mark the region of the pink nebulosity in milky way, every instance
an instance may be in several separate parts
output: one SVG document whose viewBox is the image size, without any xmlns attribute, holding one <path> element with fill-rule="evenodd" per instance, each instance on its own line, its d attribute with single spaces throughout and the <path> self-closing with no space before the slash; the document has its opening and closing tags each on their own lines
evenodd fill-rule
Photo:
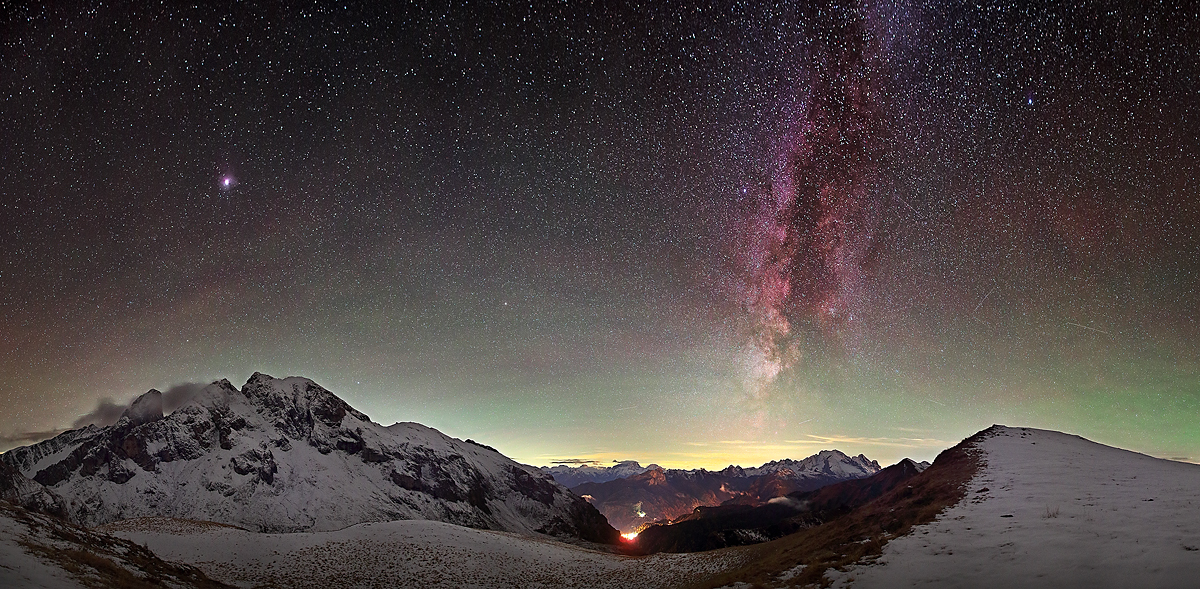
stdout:
<svg viewBox="0 0 1200 589">
<path fill-rule="evenodd" d="M 754 325 L 748 364 L 748 389 L 753 397 L 763 397 L 767 386 L 802 357 L 806 345 L 819 343 L 852 353 L 860 334 L 855 322 L 861 310 L 867 263 L 876 227 L 883 130 L 878 79 L 881 61 L 860 11 L 852 10 L 833 13 L 814 11 L 814 18 L 834 21 L 823 23 L 833 33 L 815 47 L 805 67 L 809 82 L 776 149 L 772 186 L 753 222 L 749 252 L 750 279 L 744 294 Z"/>
</svg>

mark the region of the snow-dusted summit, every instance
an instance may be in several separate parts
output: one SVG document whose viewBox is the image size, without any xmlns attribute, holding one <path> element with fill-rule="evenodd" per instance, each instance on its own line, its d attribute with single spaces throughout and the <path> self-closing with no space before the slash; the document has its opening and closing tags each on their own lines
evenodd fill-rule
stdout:
<svg viewBox="0 0 1200 589">
<path fill-rule="evenodd" d="M 868 477 L 882 470 L 877 461 L 869 459 L 862 454 L 852 457 L 837 450 L 825 450 L 801 460 L 786 459 L 769 462 L 759 467 L 742 469 L 742 475 L 747 477 L 760 476 L 771 474 L 783 479 L 794 480 L 829 478 L 844 480 Z"/>
<path fill-rule="evenodd" d="M 743 468 L 734 464 L 714 473 L 701 469 L 683 470 L 665 470 L 656 464 L 644 466 L 633 460 L 620 461 L 610 466 L 585 465 L 573 466 L 563 464 L 539 468 L 542 472 L 553 476 L 555 480 L 570 488 L 589 482 L 600 483 L 626 478 L 654 470 L 658 470 L 683 476 L 694 476 L 704 474 L 717 474 L 733 478 L 745 478 L 772 475 L 776 478 L 792 481 L 819 480 L 844 480 L 867 477 L 879 472 L 881 468 L 877 461 L 871 460 L 862 455 L 851 457 L 837 450 L 825 450 L 801 460 L 785 459 L 769 462 L 759 467 Z"/>
<path fill-rule="evenodd" d="M 662 468 L 655 464 L 643 466 L 638 462 L 632 460 L 618 461 L 610 466 L 600 466 L 588 464 L 573 466 L 558 464 L 554 466 L 539 468 L 542 472 L 553 476 L 555 480 L 567 487 L 571 488 L 586 482 L 606 482 L 612 480 L 625 478 L 643 473 L 647 471 Z"/>
<path fill-rule="evenodd" d="M 617 534 L 595 508 L 535 468 L 522 466 L 484 445 L 452 438 L 417 423 L 399 423 L 385 428 L 312 381 L 296 377 L 278 379 L 256 372 L 239 391 L 226 380 L 214 382 L 170 415 L 163 416 L 161 393 L 152 390 L 134 401 L 116 425 L 69 431 L 47 441 L 0 454 L 7 468 L 10 492 L 52 503 L 61 496 L 68 518 L 88 527 L 133 517 L 158 516 L 221 522 L 260 531 L 333 530 L 364 522 L 423 519 L 494 530 L 574 536 L 598 542 L 614 542 Z"/>
</svg>

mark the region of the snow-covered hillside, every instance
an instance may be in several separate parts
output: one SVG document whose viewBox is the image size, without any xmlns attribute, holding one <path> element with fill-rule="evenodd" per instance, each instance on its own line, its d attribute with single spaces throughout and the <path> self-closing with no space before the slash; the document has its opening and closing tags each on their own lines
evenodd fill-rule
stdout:
<svg viewBox="0 0 1200 589">
<path fill-rule="evenodd" d="M 615 541 L 616 533 L 592 506 L 535 469 L 519 465 L 488 446 L 449 437 L 413 422 L 381 427 L 314 382 L 303 378 L 276 379 L 256 372 L 240 391 L 225 380 L 213 383 L 186 404 L 164 418 L 160 394 L 154 390 L 136 399 L 117 424 L 72 431 L 38 444 L 9 451 L 0 457 L 8 466 L 63 498 L 69 519 L 90 526 L 132 517 L 161 516 L 220 522 L 263 531 L 333 530 L 364 522 L 404 519 L 424 519 L 519 533 L 539 532 L 575 536 L 594 541 Z"/>
<path fill-rule="evenodd" d="M 1196 587 L 1200 580 L 1200 465 L 1163 460 L 1094 443 L 1076 436 L 1038 429 L 995 427 L 981 445 L 984 464 L 971 482 L 966 498 L 929 524 L 916 527 L 911 534 L 888 542 L 876 562 L 826 574 L 841 587 L 996 587 Z"/>
<path fill-rule="evenodd" d="M 142 545 L 92 530 L 84 529 L 57 518 L 29 511 L 0 500 L 0 587 L 7 589 L 69 589 L 91 587 L 168 587 L 176 589 L 223 589 L 226 585 L 213 581 L 193 567 L 164 561 Z"/>
<path fill-rule="evenodd" d="M 339 531 L 284 534 L 261 534 L 220 526 L 175 520 L 152 519 L 117 522 L 102 530 L 147 546 L 161 557 L 191 563 L 216 580 L 242 587 L 355 587 L 504 588 L 644 588 L 694 586 L 714 573 L 739 563 L 744 556 L 736 552 L 687 554 L 663 554 L 646 557 L 623 556 L 517 534 L 471 529 L 430 521 L 399 521 L 358 525 Z"/>
</svg>

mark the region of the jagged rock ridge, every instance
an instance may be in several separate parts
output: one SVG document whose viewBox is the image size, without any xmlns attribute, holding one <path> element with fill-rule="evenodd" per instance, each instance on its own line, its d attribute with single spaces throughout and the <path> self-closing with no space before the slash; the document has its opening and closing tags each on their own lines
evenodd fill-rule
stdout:
<svg viewBox="0 0 1200 589">
<path fill-rule="evenodd" d="M 653 464 L 642 466 L 638 461 L 626 460 L 617 462 L 610 466 L 602 466 L 591 464 L 572 466 L 561 464 L 539 468 L 542 472 L 553 476 L 555 480 L 567 487 L 571 488 L 587 482 L 605 482 L 640 474 L 649 470 L 660 469 L 659 465 Z"/>
<path fill-rule="evenodd" d="M 43 442 L 9 451 L 0 457 L 9 468 L 48 491 L 45 502 L 60 496 L 67 517 L 89 527 L 131 517 L 160 516 L 221 522 L 261 531 L 332 530 L 363 522 L 402 519 L 429 519 L 484 529 L 574 536 L 598 542 L 614 542 L 617 534 L 595 508 L 534 468 L 521 466 L 487 446 L 451 438 L 415 422 L 380 426 L 313 381 L 296 377 L 278 379 L 256 372 L 240 391 L 226 380 L 216 381 L 170 415 L 163 416 L 161 394 L 153 390 L 138 398 L 115 425 L 70 431 Z M 26 496 L 39 490 L 21 487 Z"/>
</svg>

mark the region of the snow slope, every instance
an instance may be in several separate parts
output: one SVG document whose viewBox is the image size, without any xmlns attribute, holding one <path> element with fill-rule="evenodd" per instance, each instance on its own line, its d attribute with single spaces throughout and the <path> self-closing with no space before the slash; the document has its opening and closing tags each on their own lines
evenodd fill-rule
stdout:
<svg viewBox="0 0 1200 589">
<path fill-rule="evenodd" d="M 985 464 L 971 482 L 967 497 L 934 521 L 886 544 L 882 555 L 873 563 L 827 573 L 838 587 L 870 588 L 913 587 L 1055 587 L 1200 587 L 1200 465 L 1163 460 L 1094 443 L 1079 437 L 1051 431 L 997 426 L 982 446 Z"/>
<path fill-rule="evenodd" d="M 618 535 L 592 506 L 532 467 L 521 466 L 488 446 L 452 438 L 417 423 L 400 423 L 384 428 L 311 380 L 295 377 L 277 379 L 256 372 L 239 391 L 226 380 L 216 381 L 172 414 L 163 417 L 160 393 L 154 390 L 138 398 L 114 426 L 69 431 L 48 441 L 0 454 L 7 467 L 63 498 L 68 518 L 87 527 L 135 517 L 161 516 L 221 522 L 263 531 L 333 530 L 364 522 L 403 519 L 427 519 L 511 532 L 568 535 L 600 542 L 614 542 Z M 26 496 L 37 490 L 19 481 L 9 486 Z"/>
<path fill-rule="evenodd" d="M 258 533 L 205 523 L 156 518 L 128 520 L 102 527 L 105 531 L 147 546 L 161 557 L 192 564 L 214 579 L 242 587 L 349 587 L 546 588 L 571 587 L 643 588 L 688 586 L 738 562 L 741 553 L 660 554 L 648 557 L 629 557 L 516 534 L 473 529 L 433 521 L 402 521 L 362 524 L 336 531 L 281 534 Z"/>
<path fill-rule="evenodd" d="M 0 586 L 15 589 L 46 588 L 50 587 L 73 588 L 83 588 L 83 584 L 65 569 L 44 556 L 40 557 L 21 545 L 22 540 L 30 542 L 31 528 L 7 512 L 0 516 Z M 51 539 L 48 534 L 39 539 L 45 544 Z M 0 502 L 0 510 L 8 505 Z"/>
<path fill-rule="evenodd" d="M 142 546 L 108 535 L 83 529 L 58 519 L 29 511 L 0 500 L 0 587 L 7 589 L 64 589 L 88 587 L 133 586 L 142 581 L 148 586 L 200 589 L 219 589 L 225 585 L 210 580 L 193 567 L 163 561 Z"/>
</svg>

